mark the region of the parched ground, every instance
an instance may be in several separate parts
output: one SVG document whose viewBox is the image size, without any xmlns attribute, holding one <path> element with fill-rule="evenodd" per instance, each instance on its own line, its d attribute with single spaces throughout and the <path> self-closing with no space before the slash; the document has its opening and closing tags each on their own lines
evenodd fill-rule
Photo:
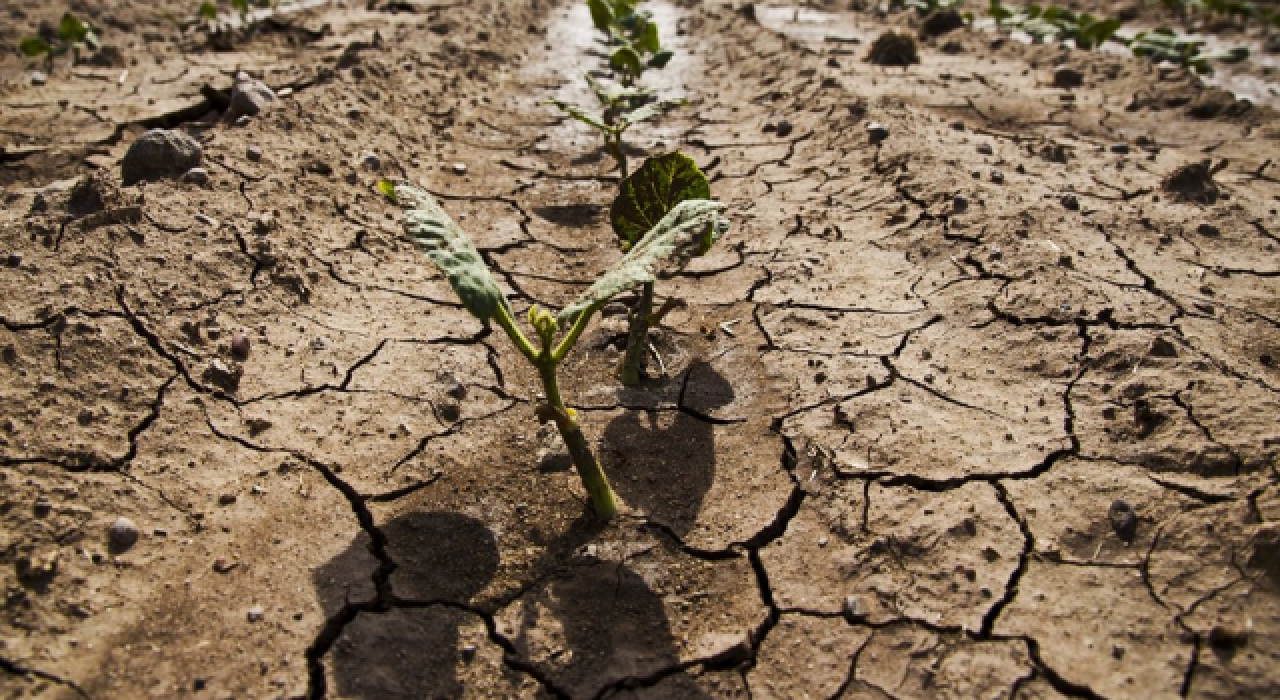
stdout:
<svg viewBox="0 0 1280 700">
<path fill-rule="evenodd" d="M 579 482 L 534 414 L 538 381 L 501 335 L 472 319 L 399 230 L 398 214 L 373 188 L 378 177 L 405 177 L 433 191 L 476 240 L 517 307 L 564 304 L 619 255 L 605 217 L 617 179 L 593 134 L 540 104 L 551 97 L 587 100 L 579 72 L 604 64 L 582 2 L 323 2 L 280 15 L 220 50 L 173 23 L 193 6 L 96 1 L 73 8 L 102 26 L 110 52 L 33 85 L 15 51 L 0 58 L 3 210 L 0 219 L 0 574 L 4 587 L 0 687 L 6 697 L 417 698 L 1220 698 L 1280 696 L 1280 300 L 1278 118 L 1179 71 L 1112 55 L 1022 44 L 963 29 L 922 44 L 920 65 L 886 70 L 862 61 L 872 37 L 913 17 L 704 3 L 650 3 L 678 56 L 653 84 L 689 96 L 691 106 L 633 130 L 634 157 L 679 147 L 703 165 L 735 225 L 728 238 L 657 292 L 688 301 L 656 335 L 650 381 L 630 391 L 611 380 L 626 322 L 616 304 L 586 335 L 562 381 L 628 511 L 607 527 L 587 517 Z M 119 162 L 130 142 L 151 126 L 181 127 L 203 142 L 207 186 L 172 180 L 121 188 Z M 242 125 L 219 119 L 234 73 L 243 68 L 283 93 L 276 107 Z M 65 7 L 8 8 L 0 24 L 5 47 Z M 106 529 L 125 516 L 142 531 L 133 547 L 110 547 Z M 1207 159 L 1218 170 L 1190 192 L 1171 174 Z M 1053 87 L 1059 67 L 1081 71 L 1082 87 Z M 231 356 L 234 334 L 249 337 L 248 359 Z M 868 121 L 889 131 L 875 144 Z"/>
</svg>

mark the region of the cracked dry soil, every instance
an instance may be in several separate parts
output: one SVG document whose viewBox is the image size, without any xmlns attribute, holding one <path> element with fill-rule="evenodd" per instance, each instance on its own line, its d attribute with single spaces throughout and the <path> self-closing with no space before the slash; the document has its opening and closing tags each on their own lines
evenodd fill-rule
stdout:
<svg viewBox="0 0 1280 700">
<path fill-rule="evenodd" d="M 732 236 L 658 291 L 690 301 L 654 337 L 663 365 L 640 389 L 619 389 L 610 376 L 626 326 L 616 305 L 590 330 L 562 380 L 629 512 L 607 527 L 586 518 L 581 487 L 533 420 L 537 380 L 501 337 L 469 316 L 399 230 L 396 214 L 372 189 L 383 174 L 423 183 L 473 235 L 516 307 L 564 304 L 618 256 L 605 216 L 617 178 L 590 133 L 539 104 L 547 98 L 587 99 L 577 71 L 602 59 L 581 2 L 319 3 L 280 17 L 222 51 L 162 19 L 189 6 L 98 1 L 77 3 L 117 53 L 30 86 L 15 56 L 4 55 L 0 308 L 0 572 L 5 590 L 0 685 L 5 697 L 423 698 L 1219 698 L 1280 696 L 1280 410 L 1279 186 L 1265 165 L 1279 156 L 1280 123 L 1269 109 L 1188 110 L 1216 97 L 1189 75 L 1114 56 L 1004 43 L 965 29 L 922 45 L 920 66 L 886 71 L 862 62 L 866 36 L 914 20 L 831 10 L 845 30 L 800 25 L 800 14 L 714 2 L 650 3 L 677 56 L 657 85 L 689 95 L 691 106 L 632 131 L 639 152 L 681 148 L 701 163 L 735 222 Z M 160 181 L 121 188 L 119 158 L 151 126 L 181 127 L 203 142 L 209 184 Z M 217 119 L 238 68 L 292 94 L 244 126 Z M 1208 157 L 1228 160 L 1213 203 L 1182 201 L 1162 187 L 1173 170 Z M 5 46 L 64 8 L 9 9 L 0 26 Z M 132 547 L 110 547 L 106 528 L 125 516 L 141 531 Z M 1078 66 L 1086 84 L 1068 93 L 1051 86 L 1053 68 Z M 888 140 L 870 143 L 866 121 L 887 125 Z M 233 335 L 249 337 L 249 357 L 232 357 Z M 358 161 L 378 153 L 381 173 Z"/>
</svg>

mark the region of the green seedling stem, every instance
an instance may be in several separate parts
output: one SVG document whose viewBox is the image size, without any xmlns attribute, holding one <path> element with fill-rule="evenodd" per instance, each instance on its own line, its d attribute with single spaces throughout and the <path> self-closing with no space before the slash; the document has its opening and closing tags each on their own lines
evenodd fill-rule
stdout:
<svg viewBox="0 0 1280 700">
<path fill-rule="evenodd" d="M 539 343 L 536 347 L 516 324 L 506 299 L 474 245 L 430 194 L 409 185 L 380 181 L 376 189 L 391 202 L 405 209 L 405 229 L 447 279 L 467 310 L 482 321 L 492 321 L 502 328 L 520 354 L 537 370 L 545 398 L 536 413 L 541 422 L 555 421 L 597 516 L 607 521 L 619 512 L 616 497 L 583 432 L 576 412 L 565 403 L 559 385 L 557 370 L 584 333 L 594 315 L 616 295 L 639 286 L 650 285 L 659 273 L 676 269 L 701 252 L 729 226 L 722 215 L 724 205 L 704 199 L 683 201 L 647 230 L 614 267 L 602 275 L 581 296 L 556 315 L 533 305 L 527 317 Z"/>
</svg>

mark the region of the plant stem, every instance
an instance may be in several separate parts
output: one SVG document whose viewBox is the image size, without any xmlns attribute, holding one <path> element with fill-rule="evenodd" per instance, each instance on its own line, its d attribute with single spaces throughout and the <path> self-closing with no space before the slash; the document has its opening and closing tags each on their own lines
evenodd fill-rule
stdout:
<svg viewBox="0 0 1280 700">
<path fill-rule="evenodd" d="M 645 362 L 648 341 L 649 321 L 652 314 L 654 287 L 653 281 L 643 284 L 642 292 L 636 306 L 631 314 L 626 350 L 618 369 L 618 378 L 625 386 L 634 386 L 640 383 L 640 375 Z"/>
<path fill-rule="evenodd" d="M 539 372 L 554 419 L 584 486 L 590 497 L 595 514 L 602 520 L 610 520 L 618 513 L 616 498 L 606 476 L 600 467 L 578 423 L 568 407 L 564 405 L 559 392 L 555 363 L 545 350 L 538 364 Z"/>
<path fill-rule="evenodd" d="M 621 132 L 614 133 L 612 138 L 608 143 L 608 149 L 617 164 L 621 179 L 628 177 L 628 167 L 627 158 Z"/>
</svg>

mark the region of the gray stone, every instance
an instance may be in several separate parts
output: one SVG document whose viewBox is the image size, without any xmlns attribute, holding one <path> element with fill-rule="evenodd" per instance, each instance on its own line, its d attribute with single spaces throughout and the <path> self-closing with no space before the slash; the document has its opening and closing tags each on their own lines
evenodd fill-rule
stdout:
<svg viewBox="0 0 1280 700">
<path fill-rule="evenodd" d="M 255 116 L 276 101 L 276 94 L 266 85 L 260 81 L 254 79 L 244 72 L 240 72 L 236 75 L 230 98 L 230 105 L 227 112 L 227 118 L 233 120 L 243 116 Z"/>
<path fill-rule="evenodd" d="M 131 519 L 124 517 L 119 517 L 107 528 L 108 542 L 112 550 L 123 551 L 135 544 L 139 536 L 139 531 L 136 525 Z"/>
<path fill-rule="evenodd" d="M 377 172 L 381 169 L 382 164 L 378 154 L 371 152 L 365 152 L 360 155 L 358 161 L 360 167 L 366 170 Z"/>
<path fill-rule="evenodd" d="M 143 134 L 130 146 L 122 161 L 122 180 L 125 187 L 141 182 L 178 176 L 201 164 L 202 148 L 195 139 L 181 131 L 160 129 L 153 129 Z"/>
<path fill-rule="evenodd" d="M 247 156 L 250 161 L 259 162 L 262 157 L 262 149 L 256 145 L 250 145 L 247 149 Z"/>
</svg>

